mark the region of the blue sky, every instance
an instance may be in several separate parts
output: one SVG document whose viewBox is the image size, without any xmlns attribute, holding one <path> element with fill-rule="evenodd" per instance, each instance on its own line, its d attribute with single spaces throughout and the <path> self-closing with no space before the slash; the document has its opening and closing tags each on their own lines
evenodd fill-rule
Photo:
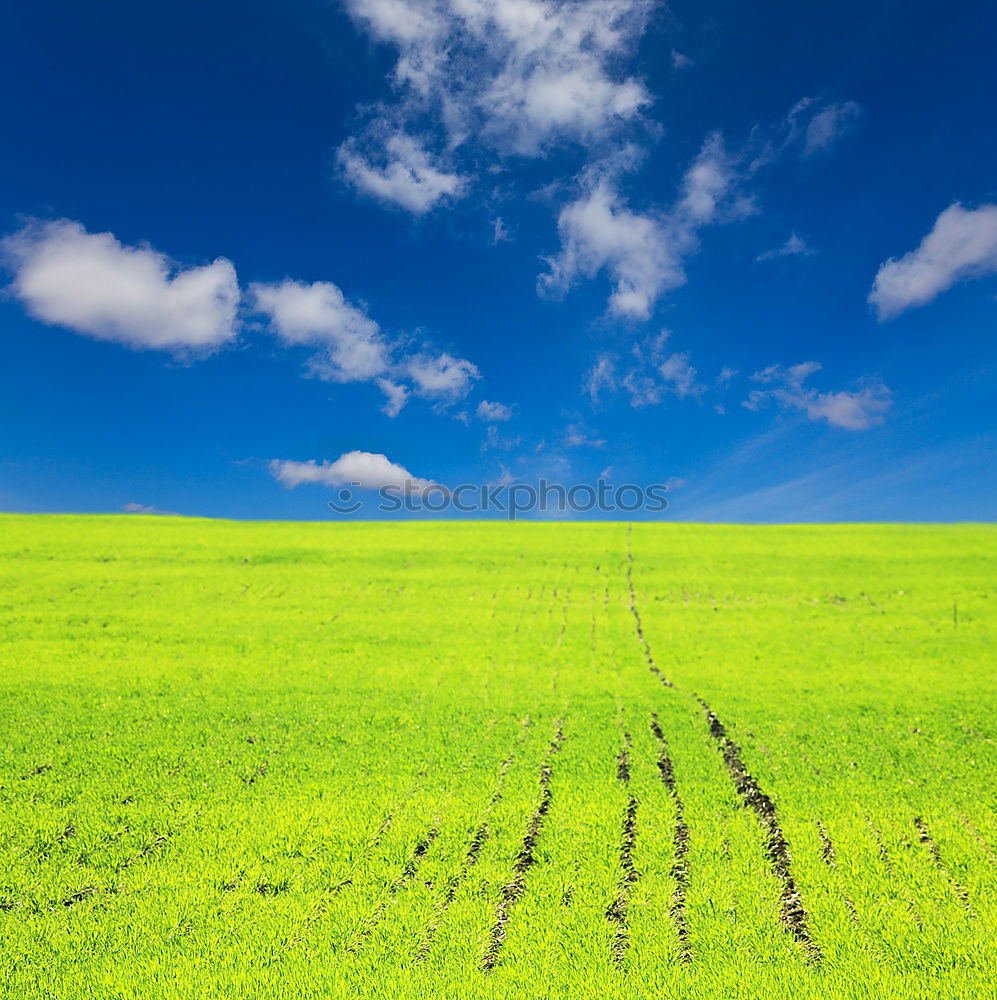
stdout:
<svg viewBox="0 0 997 1000">
<path fill-rule="evenodd" d="M 0 509 L 116 511 L 130 505 L 194 515 L 326 519 L 325 500 L 350 481 L 373 487 L 407 478 L 444 484 L 553 480 L 669 483 L 673 520 L 990 520 L 994 517 L 997 282 L 997 132 L 995 121 L 997 9 L 990 4 L 717 2 L 658 4 L 648 0 L 259 0 L 88 7 L 44 0 L 8 10 L 0 37 L 0 229 L 2 233 Z"/>
</svg>

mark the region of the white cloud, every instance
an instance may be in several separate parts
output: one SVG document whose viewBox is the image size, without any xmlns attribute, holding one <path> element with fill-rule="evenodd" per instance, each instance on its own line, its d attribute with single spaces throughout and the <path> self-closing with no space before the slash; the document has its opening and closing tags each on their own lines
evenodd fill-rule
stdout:
<svg viewBox="0 0 997 1000">
<path fill-rule="evenodd" d="M 207 265 L 185 268 L 149 246 L 124 246 L 110 233 L 89 233 L 81 224 L 68 220 L 33 223 L 0 242 L 3 260 L 15 275 L 11 289 L 34 318 L 103 340 L 118 342 L 136 349 L 159 349 L 181 354 L 206 352 L 236 338 L 240 292 L 233 264 L 222 257 Z"/>
<path fill-rule="evenodd" d="M 882 382 L 871 382 L 852 392 L 843 391 L 822 393 L 804 384 L 809 377 L 821 369 L 821 364 L 810 361 L 787 367 L 775 365 L 751 375 L 753 381 L 773 386 L 773 388 L 752 390 L 743 404 L 747 409 L 758 410 L 773 403 L 782 408 L 803 411 L 811 421 L 824 420 L 833 426 L 849 430 L 865 430 L 880 422 L 892 403 L 892 392 Z"/>
<path fill-rule="evenodd" d="M 605 439 L 598 438 L 591 436 L 581 423 L 570 423 L 566 429 L 562 441 L 563 447 L 572 448 L 588 447 L 596 449 L 603 449 L 607 443 Z"/>
<path fill-rule="evenodd" d="M 591 368 L 585 375 L 583 381 L 583 390 L 594 404 L 599 401 L 603 392 L 613 392 L 617 389 L 614 360 L 607 353 L 598 357 Z"/>
<path fill-rule="evenodd" d="M 683 260 L 698 249 L 698 230 L 705 226 L 744 217 L 754 211 L 751 201 L 739 194 L 734 160 L 718 134 L 711 134 L 684 174 L 680 194 L 670 211 L 663 214 L 640 214 L 629 209 L 618 189 L 619 173 L 634 166 L 638 158 L 634 151 L 626 148 L 621 155 L 591 168 L 582 178 L 583 194 L 561 210 L 558 220 L 561 252 L 545 259 L 549 270 L 538 277 L 538 293 L 562 296 L 581 277 L 591 278 L 605 270 L 615 286 L 608 303 L 611 314 L 637 319 L 648 319 L 661 295 L 682 285 L 686 279 Z"/>
<path fill-rule="evenodd" d="M 816 251 L 810 247 L 806 241 L 793 232 L 784 243 L 777 247 L 762 253 L 755 259 L 760 262 L 792 256 L 812 256 Z"/>
<path fill-rule="evenodd" d="M 918 248 L 899 258 L 892 258 L 880 266 L 868 301 L 876 308 L 880 320 L 890 319 L 908 308 L 924 305 L 958 282 L 997 273 L 997 204 L 984 204 L 975 209 L 968 209 L 955 202 L 938 216 L 931 231 L 925 236 Z"/>
<path fill-rule="evenodd" d="M 411 393 L 446 405 L 465 397 L 481 374 L 471 361 L 426 349 L 413 356 L 406 355 L 400 342 L 388 338 L 377 323 L 359 308 L 346 300 L 341 290 L 330 282 L 303 283 L 288 279 L 275 284 L 253 284 L 250 290 L 256 310 L 268 316 L 274 333 L 287 344 L 316 347 L 321 350 L 309 360 L 309 371 L 321 379 L 338 382 L 374 382 L 387 399 L 381 411 L 394 418 L 406 404 Z"/>
<path fill-rule="evenodd" d="M 630 393 L 632 406 L 637 408 L 660 403 L 667 394 L 681 399 L 701 396 L 706 390 L 706 386 L 698 382 L 696 369 L 691 365 L 689 354 L 668 352 L 666 348 L 670 335 L 668 331 L 663 332 L 634 347 L 633 353 L 636 363 L 622 380 L 622 384 Z"/>
<path fill-rule="evenodd" d="M 138 349 L 161 349 L 180 355 L 200 355 L 236 338 L 241 294 L 233 265 L 223 258 L 205 266 L 184 268 L 149 246 L 124 246 L 110 233 L 90 233 L 76 221 L 34 222 L 0 241 L 0 258 L 15 275 L 10 290 L 36 319 Z M 287 279 L 277 283 L 255 283 L 248 289 L 253 308 L 268 318 L 271 331 L 286 345 L 318 348 L 309 362 L 310 373 L 324 380 L 338 382 L 375 382 L 387 399 L 382 411 L 393 418 L 402 410 L 411 392 L 444 403 L 463 398 L 480 375 L 474 363 L 426 348 L 414 357 L 407 356 L 400 343 L 384 334 L 377 322 L 348 300 L 333 282 L 307 283 Z"/>
<path fill-rule="evenodd" d="M 578 199 L 563 208 L 557 221 L 562 247 L 558 256 L 545 259 L 550 269 L 538 278 L 538 291 L 542 294 L 562 295 L 581 277 L 592 278 L 605 269 L 615 285 L 609 303 L 610 313 L 646 320 L 656 300 L 664 291 L 681 285 L 685 279 L 680 257 L 675 251 L 661 220 L 629 211 L 611 180 L 602 179 Z"/>
<path fill-rule="evenodd" d="M 437 355 L 425 353 L 417 355 L 408 360 L 406 367 L 407 373 L 414 383 L 416 393 L 424 398 L 453 403 L 467 395 L 475 381 L 480 378 L 480 373 L 473 363 L 465 359 L 456 358 L 447 352 Z"/>
<path fill-rule="evenodd" d="M 372 164 L 367 154 L 361 151 L 355 141 L 348 142 L 339 150 L 338 161 L 347 179 L 356 187 L 383 201 L 397 205 L 421 216 L 445 199 L 459 196 L 464 183 L 460 176 L 434 166 L 427 151 L 415 140 L 408 136 L 396 134 L 385 140 L 380 155 L 384 162 L 383 166 Z"/>
<path fill-rule="evenodd" d="M 481 420 L 488 422 L 502 422 L 510 420 L 512 416 L 512 412 L 511 408 L 501 403 L 482 400 L 478 405 L 476 413 Z"/>
<path fill-rule="evenodd" d="M 162 516 L 181 516 L 176 511 L 164 510 L 152 505 L 148 505 L 135 502 L 130 502 L 121 506 L 122 511 L 128 513 L 142 514 Z"/>
<path fill-rule="evenodd" d="M 407 402 L 409 394 L 409 390 L 406 386 L 398 384 L 386 378 L 379 378 L 376 383 L 386 397 L 386 401 L 381 411 L 393 419 L 403 409 Z"/>
<path fill-rule="evenodd" d="M 810 156 L 817 152 L 824 151 L 828 149 L 855 125 L 861 113 L 861 107 L 853 101 L 829 104 L 814 114 L 807 124 L 803 136 L 803 156 Z"/>
<path fill-rule="evenodd" d="M 519 447 L 522 441 L 521 436 L 509 435 L 502 435 L 499 430 L 497 424 L 489 424 L 486 430 L 486 435 L 481 447 L 482 454 L 490 449 L 504 450 L 508 451 Z"/>
<path fill-rule="evenodd" d="M 279 283 L 251 285 L 250 290 L 256 310 L 268 316 L 277 335 L 287 344 L 320 347 L 321 351 L 311 362 L 312 371 L 323 379 L 340 382 L 369 381 L 387 372 L 390 361 L 390 351 L 377 323 L 358 308 L 347 302 L 341 290 L 334 283 L 321 281 L 308 284 L 288 279 Z"/>
<path fill-rule="evenodd" d="M 640 80 L 618 73 L 619 58 L 633 47 L 645 27 L 655 0 L 407 0 L 348 0 L 347 6 L 358 25 L 377 40 L 394 46 L 398 53 L 393 75 L 396 102 L 379 106 L 367 138 L 379 142 L 378 133 L 402 123 L 425 123 L 428 111 L 441 134 L 439 142 L 452 150 L 473 138 L 505 152 L 537 156 L 554 140 L 592 142 L 621 122 L 634 119 L 651 99 Z"/>
<path fill-rule="evenodd" d="M 587 373 L 583 382 L 583 389 L 594 403 L 599 402 L 603 395 L 625 388 L 630 396 L 631 405 L 636 408 L 660 404 L 669 394 L 679 399 L 700 398 L 709 388 L 699 381 L 698 373 L 687 352 L 672 352 L 668 350 L 669 331 L 664 330 L 632 347 L 630 360 L 617 358 L 610 354 L 601 354 Z M 724 369 L 716 384 L 721 385 L 735 374 L 734 369 Z"/>
<path fill-rule="evenodd" d="M 746 173 L 752 174 L 773 163 L 790 150 L 795 150 L 803 159 L 828 150 L 853 128 L 862 114 L 862 107 L 853 101 L 822 104 L 818 98 L 806 97 L 798 101 L 774 128 L 757 127 L 753 129 L 745 150 L 745 155 L 750 158 Z"/>
<path fill-rule="evenodd" d="M 808 418 L 812 420 L 825 419 L 830 425 L 851 430 L 863 430 L 881 421 L 892 403 L 892 393 L 882 384 L 870 385 L 856 392 L 844 392 L 817 393 L 807 399 L 806 410 Z"/>
<path fill-rule="evenodd" d="M 854 121 L 860 110 L 854 102 L 819 106 L 812 98 L 800 101 L 772 134 L 756 128 L 741 148 L 731 152 L 720 133 L 711 133 L 684 173 L 677 197 L 668 211 L 633 211 L 621 192 L 621 176 L 639 164 L 640 150 L 626 145 L 582 172 L 578 197 L 561 208 L 557 222 L 562 247 L 558 254 L 544 259 L 549 269 L 538 277 L 538 293 L 563 296 L 579 279 L 606 273 L 615 286 L 608 304 L 611 314 L 637 319 L 648 319 L 659 297 L 685 283 L 684 261 L 698 251 L 703 227 L 741 220 L 759 211 L 753 199 L 742 187 L 760 169 L 775 162 L 788 148 L 802 148 L 805 155 L 830 146 Z M 759 260 L 814 252 L 794 232 L 783 246 L 760 256 Z"/>
<path fill-rule="evenodd" d="M 745 217 L 756 211 L 750 200 L 738 194 L 737 187 L 738 176 L 736 168 L 737 158 L 728 151 L 720 133 L 713 133 L 708 136 L 698 154 L 684 174 L 680 199 L 671 214 L 671 225 L 683 242 L 690 242 L 695 229 L 703 225 Z"/>
<path fill-rule="evenodd" d="M 691 67 L 694 63 L 693 59 L 673 48 L 671 51 L 671 61 L 673 70 L 682 70 Z"/>
<path fill-rule="evenodd" d="M 275 459 L 270 462 L 270 474 L 286 487 L 291 488 L 305 484 L 314 484 L 330 486 L 358 486 L 364 489 L 377 490 L 387 486 L 408 487 L 414 491 L 421 491 L 434 484 L 431 480 L 414 477 L 406 468 L 390 461 L 385 455 L 356 450 L 343 454 L 333 462 L 300 461 Z"/>
<path fill-rule="evenodd" d="M 659 374 L 668 390 L 681 399 L 685 398 L 691 395 L 700 395 L 705 388 L 697 383 L 697 370 L 689 363 L 689 353 L 673 353 L 664 359 L 658 367 Z"/>
</svg>

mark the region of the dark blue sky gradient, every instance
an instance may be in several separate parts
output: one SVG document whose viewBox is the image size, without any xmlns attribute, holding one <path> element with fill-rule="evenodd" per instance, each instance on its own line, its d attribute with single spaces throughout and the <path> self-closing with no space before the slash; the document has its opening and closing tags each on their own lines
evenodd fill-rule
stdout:
<svg viewBox="0 0 997 1000">
<path fill-rule="evenodd" d="M 915 248 L 943 208 L 997 201 L 997 6 L 981 3 L 676 2 L 654 18 L 634 62 L 656 100 L 647 115 L 662 131 L 625 189 L 635 206 L 667 206 L 705 135 L 719 129 L 736 146 L 756 128 L 773 128 L 802 97 L 855 102 L 863 109 L 854 129 L 824 155 L 783 157 L 751 182 L 759 212 L 741 222 L 704 229 L 684 286 L 663 297 L 649 322 L 609 320 L 605 277 L 583 282 L 561 301 L 540 299 L 534 287 L 542 256 L 557 253 L 556 208 L 539 199 L 494 200 L 486 191 L 419 219 L 363 198 L 335 177 L 334 151 L 358 125 L 358 107 L 388 96 L 392 52 L 362 37 L 336 4 L 310 0 L 84 5 L 38 0 L 6 8 L 0 28 L 0 233 L 13 232 L 28 218 L 69 218 L 130 244 L 147 243 L 185 264 L 230 258 L 242 281 L 332 280 L 392 334 L 412 334 L 474 361 L 483 376 L 468 404 L 495 399 L 516 407 L 501 435 L 521 439 L 514 448 L 487 448 L 484 426 L 414 400 L 394 420 L 382 415 L 376 389 L 301 378 L 306 354 L 281 346 L 250 320 L 238 343 L 196 363 L 98 341 L 32 320 L 10 294 L 1 298 L 0 509 L 113 511 L 132 501 L 193 515 L 321 519 L 328 516 L 320 487 L 287 490 L 267 474 L 270 458 L 333 460 L 350 449 L 383 453 L 418 475 L 448 483 L 494 480 L 504 467 L 525 476 L 559 471 L 580 482 L 611 466 L 616 481 L 686 481 L 672 492 L 671 518 L 726 520 L 989 520 L 994 517 L 997 279 L 967 282 L 887 323 L 878 323 L 865 300 L 880 264 Z M 727 389 L 635 410 L 623 393 L 595 406 L 582 393 L 583 375 L 601 351 L 621 349 L 664 327 L 707 383 L 726 365 L 741 372 Z M 882 424 L 858 432 L 809 421 L 800 413 L 745 409 L 750 372 L 810 360 L 824 365 L 813 384 L 830 391 L 873 377 L 894 390 L 894 403 Z M 539 163 L 508 162 L 521 193 L 581 169 L 581 153 L 567 150 Z M 757 262 L 793 232 L 805 237 L 815 254 Z M 567 448 L 567 426 L 580 426 L 603 447 Z M 493 246 L 490 222 L 499 214 L 514 238 Z M 689 70 L 672 71 L 673 47 L 695 59 Z"/>
</svg>

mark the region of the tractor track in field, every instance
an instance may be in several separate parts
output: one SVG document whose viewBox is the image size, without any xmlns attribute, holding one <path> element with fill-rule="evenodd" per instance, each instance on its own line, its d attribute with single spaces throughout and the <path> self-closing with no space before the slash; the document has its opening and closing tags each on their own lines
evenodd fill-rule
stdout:
<svg viewBox="0 0 997 1000">
<path fill-rule="evenodd" d="M 892 881 L 899 882 L 891 854 L 881 830 L 868 816 L 866 822 L 872 832 L 876 842 L 878 855 L 886 873 Z M 901 882 L 900 888 L 909 913 L 910 913 L 919 931 L 923 930 L 924 922 L 912 896 L 907 892 L 903 891 L 904 887 Z"/>
<path fill-rule="evenodd" d="M 821 859 L 830 867 L 837 868 L 835 849 L 829 833 L 824 824 L 818 821 L 817 823 L 818 831 L 821 843 Z"/>
<path fill-rule="evenodd" d="M 620 751 L 617 757 L 617 780 L 626 785 L 629 783 L 631 774 L 630 769 L 630 754 L 632 747 L 632 740 L 629 732 L 624 732 Z"/>
<path fill-rule="evenodd" d="M 136 852 L 125 857 L 115 864 L 113 870 L 115 876 L 122 874 L 164 847 L 182 827 L 164 833 L 155 833 L 148 838 Z M 113 896 L 122 890 L 120 886 L 99 886 L 88 883 L 66 896 L 52 901 L 47 908 L 51 911 L 62 909 L 69 909 L 100 893 L 109 893 Z"/>
<path fill-rule="evenodd" d="M 142 860 L 157 850 L 165 845 L 172 836 L 172 833 L 168 834 L 156 833 L 134 854 L 122 860 L 115 868 L 115 873 L 119 874 L 129 868 L 137 862 Z"/>
<path fill-rule="evenodd" d="M 414 962 L 419 963 L 425 960 L 429 953 L 446 913 L 455 900 L 460 887 L 465 883 L 479 859 L 484 846 L 490 835 L 489 820 L 492 810 L 501 798 L 506 777 L 515 757 L 515 748 L 503 762 L 500 768 L 494 789 L 480 817 L 463 858 L 460 868 L 449 878 L 444 887 L 442 896 L 434 911 L 423 938 L 414 954 Z M 517 749 L 523 737 L 522 731 L 516 742 Z"/>
<path fill-rule="evenodd" d="M 613 939 L 611 949 L 611 959 L 616 966 L 622 966 L 630 943 L 628 916 L 630 890 L 641 876 L 635 867 L 633 858 L 637 834 L 637 824 L 638 800 L 631 794 L 628 798 L 623 817 L 619 850 L 620 875 L 617 884 L 617 892 L 605 914 L 613 929 Z M 617 766 L 617 779 L 626 789 L 630 786 L 630 753 L 632 746 L 630 734 L 624 731 L 622 745 L 616 760 Z"/>
<path fill-rule="evenodd" d="M 623 965 L 626 952 L 630 946 L 628 915 L 630 889 L 640 876 L 634 865 L 633 854 L 636 842 L 638 801 L 632 794 L 628 799 L 623 819 L 619 852 L 620 864 L 620 876 L 616 895 L 606 912 L 606 917 L 614 927 L 611 957 L 614 964 L 619 967 Z"/>
<path fill-rule="evenodd" d="M 356 870 L 360 863 L 368 858 L 373 851 L 379 846 L 394 820 L 397 811 L 393 810 L 388 812 L 372 838 L 366 844 L 356 862 L 352 867 L 351 872 Z M 331 895 L 337 895 L 353 884 L 352 874 L 348 874 L 337 882 L 330 886 L 328 890 Z"/>
<path fill-rule="evenodd" d="M 938 845 L 932 836 L 925 820 L 920 815 L 912 820 L 918 832 L 918 839 L 928 850 L 936 867 L 945 877 L 963 907 L 971 917 L 976 917 L 970 901 L 968 890 L 957 881 L 943 859 Z"/>
<path fill-rule="evenodd" d="M 689 828 L 685 821 L 685 806 L 678 789 L 673 766 L 666 741 L 656 715 L 652 714 L 650 728 L 659 745 L 659 753 L 657 764 L 662 781 L 671 797 L 675 811 L 675 822 L 673 832 L 673 862 L 670 873 L 675 885 L 670 906 L 670 912 L 679 942 L 679 960 L 684 963 L 689 963 L 692 957 L 689 939 L 686 904 L 689 881 L 688 863 L 687 859 L 690 840 Z"/>
<path fill-rule="evenodd" d="M 267 964 L 272 964 L 282 958 L 283 954 L 301 944 L 312 926 L 323 918 L 329 909 L 332 899 L 354 885 L 354 876 L 380 845 L 397 816 L 414 797 L 427 772 L 425 766 L 418 774 L 409 787 L 388 811 L 378 828 L 362 848 L 347 870 L 339 880 L 331 884 L 325 889 L 323 899 L 310 913 L 297 924 L 297 933 L 287 939 L 281 948 L 268 960 Z"/>
<path fill-rule="evenodd" d="M 531 817 L 513 865 L 513 877 L 503 888 L 496 908 L 495 919 L 482 960 L 482 970 L 487 973 L 494 970 L 507 934 L 507 926 L 511 918 L 512 911 L 525 892 L 527 874 L 536 862 L 535 849 L 553 801 L 552 781 L 553 769 L 553 759 L 564 739 L 563 720 L 559 720 L 539 772 L 540 799 Z"/>
<path fill-rule="evenodd" d="M 986 857 L 990 865 L 997 865 L 997 854 L 969 818 L 965 816 L 961 816 L 963 823 L 979 847 Z"/>
<path fill-rule="evenodd" d="M 385 893 L 358 929 L 344 951 L 350 954 L 357 954 L 381 920 L 388 907 L 395 901 L 400 893 L 415 877 L 423 859 L 440 833 L 439 826 L 434 824 L 414 846 L 402 870 L 391 883 Z"/>
<path fill-rule="evenodd" d="M 631 538 L 632 526 L 628 526 L 627 535 L 627 563 L 626 576 L 629 594 L 629 609 L 634 619 L 636 634 L 649 670 L 656 675 L 663 685 L 670 688 L 676 687 L 663 673 L 655 663 L 650 645 L 645 635 L 641 618 L 636 599 L 636 591 L 633 576 L 634 561 Z"/>
<path fill-rule="evenodd" d="M 730 738 L 724 725 L 704 700 L 693 694 L 706 714 L 710 734 L 716 742 L 735 788 L 745 805 L 753 810 L 766 835 L 765 852 L 773 872 L 781 884 L 780 901 L 780 921 L 800 944 L 810 962 L 818 966 L 823 960 L 822 951 L 810 932 L 808 916 L 792 870 L 790 848 L 778 819 L 775 804 L 762 789 L 743 761 L 740 747 Z M 634 619 L 637 636 L 649 669 L 665 687 L 678 691 L 677 687 L 656 665 L 640 617 L 633 574 L 634 561 L 631 524 L 627 531 L 626 575 L 629 594 L 629 607 Z M 676 864 L 673 874 L 683 891 L 680 896 L 681 908 L 672 912 L 677 926 L 682 918 L 680 937 L 684 960 L 688 960 L 688 941 L 685 923 L 685 891 L 688 875 L 685 865 L 688 846 L 688 829 L 684 822 L 683 812 L 677 809 L 682 799 L 677 796 L 676 849 Z M 668 762 L 661 770 L 663 780 L 671 790 L 674 777 L 666 747 L 663 760 Z M 660 738 L 664 746 L 663 733 Z"/>
<path fill-rule="evenodd" d="M 296 947 L 304 940 L 308 929 L 325 915 L 329 908 L 331 897 L 335 897 L 354 884 L 352 875 L 380 844 L 393 823 L 397 810 L 392 808 L 385 816 L 378 828 L 370 839 L 364 846 L 345 877 L 329 886 L 326 891 L 326 896 L 299 925 L 299 933 L 287 940 L 282 950 L 271 961 L 276 960 L 283 952 Z"/>
<path fill-rule="evenodd" d="M 743 762 L 740 749 L 730 738 L 723 723 L 701 697 L 699 701 L 706 714 L 710 732 L 721 750 L 728 771 L 737 791 L 744 803 L 754 811 L 766 834 L 766 853 L 773 871 L 781 884 L 781 921 L 804 949 L 809 959 L 818 965 L 822 959 L 822 952 L 810 933 L 807 913 L 800 892 L 793 875 L 789 845 L 779 822 L 775 806 Z"/>
<path fill-rule="evenodd" d="M 828 867 L 836 871 L 838 868 L 836 851 L 829 832 L 823 823 L 818 820 L 816 823 L 821 844 L 821 859 Z M 848 894 L 842 891 L 841 895 L 852 922 L 858 926 L 861 925 L 854 902 Z"/>
</svg>

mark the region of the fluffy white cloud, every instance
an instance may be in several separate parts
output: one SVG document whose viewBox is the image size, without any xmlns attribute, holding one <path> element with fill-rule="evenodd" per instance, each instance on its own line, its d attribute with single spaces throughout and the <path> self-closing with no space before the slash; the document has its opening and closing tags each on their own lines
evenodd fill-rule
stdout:
<svg viewBox="0 0 997 1000">
<path fill-rule="evenodd" d="M 287 344 L 316 347 L 321 350 L 309 360 L 309 369 L 313 375 L 328 381 L 344 382 L 374 382 L 387 398 L 381 411 L 392 418 L 406 405 L 410 393 L 445 404 L 464 398 L 480 375 L 476 366 L 468 360 L 427 350 L 412 356 L 405 355 L 402 344 L 387 337 L 376 322 L 359 308 L 348 301 L 337 286 L 329 282 L 302 283 L 288 279 L 279 283 L 251 285 L 250 291 L 255 309 L 269 318 L 273 332 Z"/>
<path fill-rule="evenodd" d="M 222 257 L 205 266 L 184 268 L 149 246 L 124 246 L 110 233 L 89 233 L 81 224 L 68 220 L 33 223 L 2 241 L 0 252 L 15 276 L 11 288 L 32 316 L 48 324 L 62 326 L 98 339 L 117 342 L 138 349 L 159 349 L 177 353 L 206 352 L 236 338 L 240 292 L 234 265 Z"/>
<path fill-rule="evenodd" d="M 475 381 L 480 378 L 480 373 L 473 363 L 465 359 L 456 358 L 445 352 L 438 355 L 425 353 L 414 356 L 407 361 L 405 369 L 415 386 L 415 392 L 424 398 L 453 403 L 467 395 Z"/>
<path fill-rule="evenodd" d="M 124 246 L 110 233 L 90 233 L 76 221 L 35 222 L 0 241 L 0 259 L 14 273 L 10 290 L 35 318 L 104 340 L 115 341 L 134 348 L 160 349 L 183 355 L 203 354 L 237 337 L 241 292 L 233 265 L 223 258 L 204 266 L 183 268 L 149 246 Z M 444 404 L 465 397 L 480 374 L 472 362 L 426 349 L 412 358 L 364 310 L 346 300 L 341 290 L 332 282 L 305 283 L 288 279 L 274 283 L 254 283 L 248 291 L 254 310 L 268 318 L 271 329 L 284 344 L 317 348 L 308 365 L 312 374 L 329 382 L 374 382 L 386 396 L 383 412 L 394 418 L 404 406 L 411 392 Z"/>
<path fill-rule="evenodd" d="M 684 261 L 699 250 L 701 229 L 742 219 L 758 212 L 753 198 L 744 192 L 744 186 L 761 168 L 771 165 L 790 148 L 803 150 L 805 155 L 830 146 L 850 125 L 861 111 L 854 102 L 819 106 L 812 98 L 799 102 L 774 130 L 756 129 L 740 149 L 730 150 L 719 132 L 710 134 L 685 172 L 676 199 L 667 211 L 638 212 L 630 208 L 620 189 L 621 176 L 638 165 L 641 153 L 632 146 L 624 147 L 582 172 L 580 195 L 561 209 L 558 219 L 561 252 L 545 259 L 548 270 L 539 276 L 537 284 L 539 294 L 562 295 L 581 278 L 592 278 L 604 271 L 615 285 L 608 304 L 611 314 L 637 319 L 648 319 L 659 297 L 685 283 Z M 783 246 L 760 256 L 759 260 L 814 252 L 794 233 Z"/>
<path fill-rule="evenodd" d="M 426 150 L 411 137 L 404 135 L 391 135 L 379 153 L 384 165 L 375 165 L 355 141 L 348 142 L 339 151 L 338 160 L 347 179 L 356 187 L 385 202 L 392 203 L 418 215 L 424 214 L 445 198 L 458 196 L 464 183 L 458 174 L 445 171 L 433 165 Z"/>
<path fill-rule="evenodd" d="M 476 412 L 479 419 L 488 422 L 504 422 L 510 420 L 512 416 L 512 412 L 511 408 L 501 403 L 484 400 L 479 402 Z"/>
<path fill-rule="evenodd" d="M 627 209 L 612 180 L 601 179 L 577 200 L 563 207 L 557 221 L 562 246 L 559 255 L 545 259 L 549 270 L 538 277 L 538 290 L 541 294 L 562 295 L 581 277 L 592 278 L 605 269 L 615 285 L 608 305 L 613 314 L 642 319 L 648 317 L 656 300 L 664 291 L 681 285 L 685 279 L 680 257 L 670 239 L 662 220 Z"/>
<path fill-rule="evenodd" d="M 289 489 L 306 483 L 330 486 L 357 486 L 364 489 L 376 490 L 386 486 L 408 487 L 414 491 L 421 491 L 434 484 L 431 480 L 414 477 L 406 468 L 389 460 L 385 455 L 356 450 L 343 454 L 333 462 L 300 461 L 275 459 L 270 462 L 271 475 Z"/>
<path fill-rule="evenodd" d="M 369 381 L 386 372 L 389 366 L 389 349 L 376 322 L 346 300 L 341 290 L 331 282 L 304 283 L 288 279 L 279 283 L 251 285 L 250 290 L 255 309 L 269 317 L 273 330 L 286 344 L 316 346 L 323 350 L 311 361 L 314 372 L 323 378 L 337 382 Z"/>
<path fill-rule="evenodd" d="M 939 215 L 932 229 L 924 238 L 918 248 L 899 258 L 892 258 L 881 265 L 868 299 L 876 309 L 881 320 L 890 319 L 908 308 L 924 305 L 958 282 L 997 273 L 997 204 L 986 204 L 970 210 L 956 202 Z"/>
<path fill-rule="evenodd" d="M 777 365 L 769 367 L 750 376 L 754 381 L 772 386 L 772 388 L 753 390 L 743 404 L 747 409 L 758 410 L 773 403 L 781 408 L 803 411 L 810 420 L 824 420 L 833 426 L 851 430 L 864 430 L 880 422 L 892 403 L 892 392 L 880 382 L 869 383 L 852 392 L 820 392 L 804 384 L 809 377 L 821 369 L 821 364 L 810 361 L 787 367 Z"/>
<path fill-rule="evenodd" d="M 632 47 L 643 32 L 655 0 L 367 0 L 348 0 L 347 5 L 357 24 L 377 40 L 395 46 L 398 55 L 393 77 L 397 93 L 396 103 L 378 108 L 372 138 L 388 124 L 423 121 L 428 109 L 445 135 L 445 145 L 453 149 L 473 137 L 506 152 L 537 156 L 552 140 L 594 141 L 620 122 L 633 119 L 651 99 L 641 81 L 617 72 L 620 57 Z"/>
<path fill-rule="evenodd" d="M 648 319 L 659 296 L 685 283 L 684 259 L 698 248 L 698 231 L 704 226 L 743 217 L 754 210 L 750 200 L 739 194 L 734 160 L 718 134 L 711 134 L 685 172 L 679 196 L 669 212 L 660 215 L 637 213 L 628 208 L 618 188 L 620 172 L 633 167 L 637 159 L 631 151 L 590 169 L 582 179 L 583 194 L 561 210 L 558 220 L 561 253 L 545 259 L 549 270 L 538 277 L 538 290 L 541 294 L 562 295 L 581 277 L 591 278 L 605 270 L 615 286 L 608 303 L 612 314 L 637 319 Z"/>
</svg>

